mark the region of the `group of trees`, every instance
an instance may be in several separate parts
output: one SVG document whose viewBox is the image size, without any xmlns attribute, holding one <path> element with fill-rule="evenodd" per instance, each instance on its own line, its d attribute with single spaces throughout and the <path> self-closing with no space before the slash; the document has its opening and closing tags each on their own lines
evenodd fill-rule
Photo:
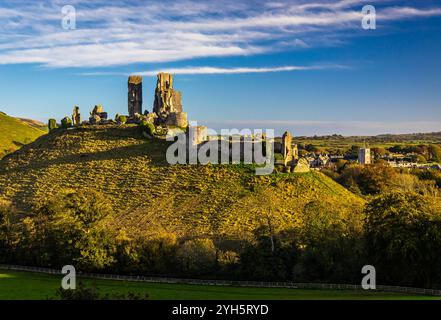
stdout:
<svg viewBox="0 0 441 320">
<path fill-rule="evenodd" d="M 236 241 L 235 246 L 221 238 L 211 239 L 207 238 L 179 239 L 168 233 L 158 233 L 155 238 L 131 238 L 123 231 L 110 227 L 115 223 L 112 211 L 102 196 L 95 192 L 70 191 L 64 192 L 35 209 L 34 215 L 20 218 L 9 203 L 0 204 L 0 257 L 3 263 L 15 263 L 58 268 L 66 264 L 75 264 L 80 270 L 134 274 L 146 274 L 258 280 L 299 281 L 358 283 L 361 278 L 361 267 L 369 263 L 377 268 L 378 283 L 432 287 L 441 287 L 441 275 L 437 272 L 441 266 L 441 205 L 440 198 L 417 194 L 411 191 L 382 194 L 372 198 L 367 204 L 364 211 L 342 218 L 340 213 L 330 205 L 317 200 L 308 203 L 301 212 L 302 222 L 298 228 L 274 229 L 269 219 L 255 230 L 253 239 Z"/>
<path fill-rule="evenodd" d="M 403 144 L 390 147 L 383 147 L 379 146 L 370 148 L 375 159 L 378 160 L 392 153 L 406 155 L 406 159 L 413 162 L 423 163 L 430 162 L 441 162 L 441 146 L 437 144 L 421 144 L 417 145 L 409 144 Z M 358 151 L 360 147 L 357 145 L 349 145 L 345 147 L 340 146 L 328 147 L 319 146 L 309 143 L 310 144 L 301 143 L 299 146 L 299 154 L 303 156 L 309 153 L 322 154 L 326 154 L 330 153 L 340 155 L 344 155 L 346 159 L 356 160 L 358 156 Z"/>
<path fill-rule="evenodd" d="M 438 190 L 441 183 L 441 176 L 439 172 L 430 170 L 416 169 L 411 170 L 394 168 L 380 162 L 375 164 L 366 166 L 357 164 L 351 164 L 346 162 L 341 164 L 337 163 L 336 170 L 321 170 L 326 174 L 345 187 L 356 194 L 365 196 L 376 195 L 392 191 L 416 192 L 416 193 L 435 196 L 438 195 Z"/>
<path fill-rule="evenodd" d="M 390 152 L 403 154 L 405 155 L 410 154 L 414 154 L 413 159 L 419 162 L 424 162 L 428 161 L 433 162 L 441 162 L 441 147 L 436 144 L 422 145 L 397 145 L 389 148 L 384 152 L 388 153 Z M 386 150 L 382 148 L 378 149 Z"/>
</svg>

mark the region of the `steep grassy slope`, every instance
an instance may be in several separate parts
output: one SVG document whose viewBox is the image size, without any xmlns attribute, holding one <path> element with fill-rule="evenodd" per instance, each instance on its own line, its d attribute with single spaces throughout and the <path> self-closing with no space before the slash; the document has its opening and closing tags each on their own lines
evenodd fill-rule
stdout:
<svg viewBox="0 0 441 320">
<path fill-rule="evenodd" d="M 9 116 L 2 112 L 0 112 L 0 159 L 6 154 L 15 151 L 23 145 L 29 143 L 33 141 L 40 136 L 46 133 L 42 127 L 38 127 L 37 123 L 29 120 L 24 121 L 20 119 Z"/>
<path fill-rule="evenodd" d="M 183 237 L 203 235 L 209 236 L 246 237 L 255 229 L 271 220 L 274 228 L 282 230 L 293 228 L 302 223 L 302 215 L 318 206 L 337 214 L 339 219 L 345 219 L 359 210 L 364 201 L 320 173 L 294 174 L 281 174 L 257 177 L 250 166 L 224 165 L 168 165 L 165 160 L 166 142 L 159 140 L 145 140 L 136 126 L 116 127 L 99 126 L 69 130 L 60 130 L 41 137 L 0 161 L 0 198 L 11 200 L 22 212 L 31 212 L 34 204 L 40 203 L 63 189 L 94 188 L 106 196 L 116 212 L 115 227 L 124 227 L 131 234 L 155 235 L 160 232 L 170 232 Z"/>
</svg>

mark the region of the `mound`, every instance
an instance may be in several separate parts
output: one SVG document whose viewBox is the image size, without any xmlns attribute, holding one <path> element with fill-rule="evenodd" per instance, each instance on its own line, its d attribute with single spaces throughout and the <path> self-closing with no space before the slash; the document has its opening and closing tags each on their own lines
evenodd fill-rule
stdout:
<svg viewBox="0 0 441 320">
<path fill-rule="evenodd" d="M 62 189 L 95 189 L 104 195 L 115 210 L 114 228 L 124 227 L 130 234 L 154 235 L 160 232 L 171 232 L 181 237 L 205 236 L 246 237 L 254 230 L 263 224 L 282 230 L 293 228 L 301 224 L 303 214 L 318 206 L 337 214 L 342 220 L 359 211 L 363 201 L 321 173 L 315 172 L 300 174 L 276 174 L 268 176 L 255 176 L 252 166 L 236 165 L 168 165 L 164 158 L 168 143 L 161 140 L 146 140 L 135 126 L 97 126 L 55 131 L 38 139 L 0 161 L 0 198 L 12 201 L 22 212 L 31 213 L 33 205 L 38 205 Z"/>
<path fill-rule="evenodd" d="M 0 112 L 0 158 L 1 158 L 8 153 L 12 152 L 18 149 L 23 145 L 29 143 L 33 141 L 40 136 L 46 133 L 42 127 L 37 127 L 37 122 L 29 120 L 24 121 L 20 119 L 8 116 L 4 113 Z"/>
</svg>

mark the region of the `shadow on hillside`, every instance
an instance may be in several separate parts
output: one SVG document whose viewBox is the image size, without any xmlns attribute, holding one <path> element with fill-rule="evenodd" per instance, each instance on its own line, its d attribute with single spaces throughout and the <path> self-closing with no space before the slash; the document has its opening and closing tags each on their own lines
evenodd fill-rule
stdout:
<svg viewBox="0 0 441 320">
<path fill-rule="evenodd" d="M 24 143 L 16 141 L 12 141 L 12 142 L 15 146 L 19 148 L 25 145 Z"/>
<path fill-rule="evenodd" d="M 146 143 L 115 148 L 104 151 L 76 154 L 71 154 L 58 157 L 54 159 L 44 160 L 39 159 L 23 166 L 15 166 L 10 170 L 19 171 L 24 171 L 30 169 L 43 169 L 54 165 L 77 164 L 84 164 L 93 161 L 120 160 L 129 159 L 135 157 L 146 157 L 151 160 L 153 165 L 158 166 L 167 166 L 168 164 L 166 160 L 166 152 L 168 144 L 161 141 L 146 141 Z M 5 164 L 13 162 L 22 156 L 25 155 L 28 149 L 35 149 L 44 142 L 41 140 L 48 137 L 41 137 L 37 140 L 40 140 L 25 146 L 18 151 L 4 157 L 0 162 Z"/>
<path fill-rule="evenodd" d="M 165 156 L 165 149 L 163 145 L 159 144 L 152 145 L 152 144 L 145 143 L 145 144 L 125 146 L 126 147 L 120 147 L 104 151 L 98 152 L 75 154 L 65 156 L 31 165 L 34 168 L 38 167 L 41 168 L 53 165 L 73 164 L 86 163 L 92 161 L 121 160 L 142 156 L 147 157 L 152 160 L 154 165 L 168 165 Z"/>
<path fill-rule="evenodd" d="M 139 140 L 145 140 L 138 126 L 119 126 L 114 125 L 110 126 L 103 126 L 83 127 L 79 127 L 71 130 L 67 130 L 60 129 L 63 134 L 74 134 L 84 132 L 93 132 L 95 141 L 96 140 L 111 141 L 124 140 L 128 138 Z"/>
</svg>

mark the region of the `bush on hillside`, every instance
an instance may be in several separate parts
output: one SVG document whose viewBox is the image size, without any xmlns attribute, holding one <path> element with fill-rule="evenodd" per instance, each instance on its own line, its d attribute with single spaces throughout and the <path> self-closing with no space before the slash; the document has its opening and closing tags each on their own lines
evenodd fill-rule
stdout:
<svg viewBox="0 0 441 320">
<path fill-rule="evenodd" d="M 57 128 L 58 128 L 58 126 L 55 119 L 49 119 L 48 123 L 48 127 L 49 131 L 51 131 Z"/>
<path fill-rule="evenodd" d="M 146 120 L 142 120 L 141 124 L 140 124 L 142 131 L 146 133 L 151 136 L 153 136 L 155 134 L 156 130 L 155 126 L 151 123 Z"/>
<path fill-rule="evenodd" d="M 72 127 L 72 120 L 68 117 L 66 117 L 61 120 L 61 127 L 65 129 L 71 127 Z"/>
<path fill-rule="evenodd" d="M 213 270 L 216 260 L 216 249 L 211 239 L 196 239 L 187 241 L 178 249 L 177 255 L 182 267 L 183 271 L 188 274 L 201 274 L 208 273 Z"/>
<path fill-rule="evenodd" d="M 127 121 L 127 117 L 123 115 L 118 115 L 117 119 L 116 117 L 116 122 L 121 125 L 121 124 L 125 124 Z"/>
</svg>

